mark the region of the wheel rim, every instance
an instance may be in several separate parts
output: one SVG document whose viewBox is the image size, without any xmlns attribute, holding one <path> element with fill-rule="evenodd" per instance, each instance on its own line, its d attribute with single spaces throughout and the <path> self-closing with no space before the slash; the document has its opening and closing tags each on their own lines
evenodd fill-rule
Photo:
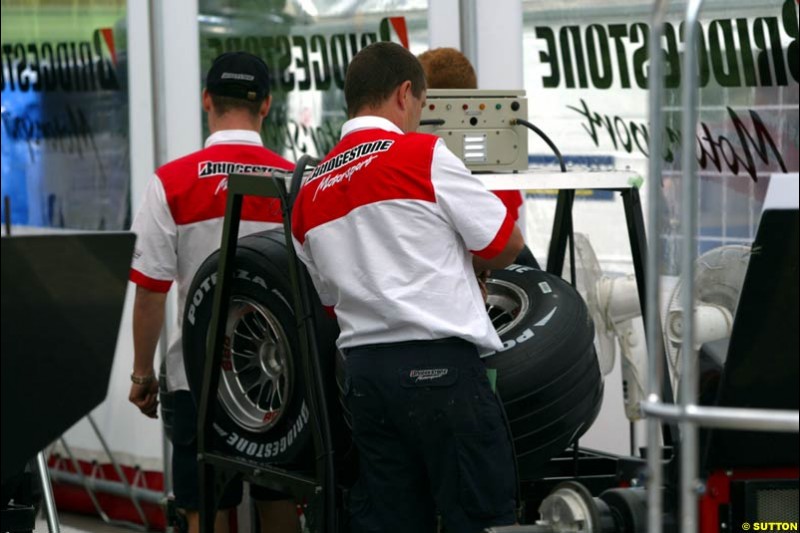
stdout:
<svg viewBox="0 0 800 533">
<path fill-rule="evenodd" d="M 491 321 L 497 332 L 501 336 L 519 324 L 522 319 L 527 313 L 530 303 L 528 295 L 518 286 L 503 280 L 489 278 L 486 283 L 487 293 L 486 309 Z"/>
<path fill-rule="evenodd" d="M 225 345 L 218 394 L 221 404 L 229 416 L 241 427 L 254 432 L 261 433 L 271 430 L 283 418 L 291 398 L 293 378 L 293 370 L 288 339 L 279 321 L 268 309 L 259 303 L 244 297 L 234 297 L 229 308 L 226 326 Z"/>
</svg>

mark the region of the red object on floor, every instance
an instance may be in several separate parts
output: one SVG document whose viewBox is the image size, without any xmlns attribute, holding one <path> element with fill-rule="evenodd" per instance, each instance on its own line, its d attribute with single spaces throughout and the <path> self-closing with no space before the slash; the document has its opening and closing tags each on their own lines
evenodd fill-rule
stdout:
<svg viewBox="0 0 800 533">
<path fill-rule="evenodd" d="M 53 490 L 57 508 L 62 511 L 99 516 L 97 511 L 87 491 L 82 486 L 53 482 Z M 127 498 L 97 491 L 95 494 L 99 505 L 110 519 L 143 524 L 141 518 L 132 502 Z M 163 491 L 164 484 L 163 473 L 156 471 L 140 471 L 132 466 L 120 465 L 121 469 L 128 482 L 139 487 L 155 491 Z M 77 461 L 83 475 L 109 481 L 121 481 L 111 463 L 101 464 L 84 461 Z M 152 531 L 166 531 L 166 518 L 164 510 L 161 506 L 145 502 L 139 502 Z M 49 468 L 67 472 L 76 473 L 71 461 L 51 456 L 48 461 Z"/>
<path fill-rule="evenodd" d="M 796 467 L 781 468 L 742 469 L 722 470 L 715 470 L 709 474 L 706 484 L 706 491 L 699 501 L 699 524 L 701 533 L 708 533 L 717 532 L 720 528 L 720 506 L 731 504 L 731 481 L 764 479 L 789 480 L 800 478 L 800 470 Z"/>
</svg>

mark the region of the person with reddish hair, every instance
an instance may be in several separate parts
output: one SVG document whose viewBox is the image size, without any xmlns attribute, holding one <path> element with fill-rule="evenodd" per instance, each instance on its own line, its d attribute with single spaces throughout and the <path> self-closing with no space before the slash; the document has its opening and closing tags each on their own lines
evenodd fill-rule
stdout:
<svg viewBox="0 0 800 533">
<path fill-rule="evenodd" d="M 477 79 L 475 71 L 468 58 L 457 49 L 448 47 L 442 47 L 429 50 L 417 56 L 423 68 L 428 89 L 477 89 Z M 517 225 L 524 225 L 524 214 L 522 210 L 524 206 L 524 197 L 521 190 L 501 190 L 492 192 L 503 202 L 512 218 Z M 516 262 L 539 268 L 539 264 L 526 247 Z M 485 274 L 482 275 L 481 283 L 485 278 Z M 483 283 L 480 287 L 485 290 Z M 519 216 L 523 215 L 522 221 Z"/>
<path fill-rule="evenodd" d="M 477 83 L 476 72 L 465 55 L 455 48 L 442 47 L 430 50 L 420 54 L 418 58 L 423 67 L 427 83 L 428 89 L 477 89 Z"/>
<path fill-rule="evenodd" d="M 426 51 L 418 56 L 419 60 L 423 67 L 428 89 L 477 89 L 477 79 L 475 71 L 468 58 L 461 52 L 455 48 L 441 47 Z M 515 222 L 519 221 L 520 209 L 523 204 L 523 199 L 520 191 L 504 190 L 502 191 L 492 191 L 507 207 Z"/>
</svg>

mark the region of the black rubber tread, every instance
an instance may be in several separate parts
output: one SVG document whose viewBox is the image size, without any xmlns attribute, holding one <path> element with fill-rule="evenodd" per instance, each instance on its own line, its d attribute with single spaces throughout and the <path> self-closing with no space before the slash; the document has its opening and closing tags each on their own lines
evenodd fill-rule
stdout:
<svg viewBox="0 0 800 533">
<path fill-rule="evenodd" d="M 310 448 L 310 427 L 305 396 L 304 380 L 300 374 L 301 367 L 292 292 L 288 271 L 288 256 L 283 232 L 273 230 L 243 237 L 239 240 L 236 253 L 236 268 L 245 270 L 265 280 L 266 288 L 252 281 L 239 279 L 235 274 L 231 288 L 232 296 L 240 295 L 248 297 L 267 307 L 279 322 L 288 340 L 292 354 L 294 371 L 293 382 L 294 396 L 285 402 L 284 417 L 274 428 L 260 434 L 241 427 L 227 415 L 221 405 L 217 404 L 215 423 L 223 435 L 215 441 L 215 449 L 227 454 L 267 463 L 285 463 L 303 460 Z M 202 366 L 213 304 L 213 290 L 206 291 L 194 310 L 195 324 L 187 320 L 193 296 L 204 283 L 217 272 L 219 255 L 216 251 L 199 268 L 188 293 L 187 304 L 184 314 L 184 359 L 191 390 L 197 396 L 202 378 Z M 315 314 L 317 341 L 323 354 L 331 353 L 338 330 L 334 322 L 323 312 L 315 293 L 311 295 L 315 302 Z M 272 452 L 264 453 L 264 446 L 271 446 Z M 333 361 L 329 359 L 328 368 L 332 369 Z"/>
</svg>

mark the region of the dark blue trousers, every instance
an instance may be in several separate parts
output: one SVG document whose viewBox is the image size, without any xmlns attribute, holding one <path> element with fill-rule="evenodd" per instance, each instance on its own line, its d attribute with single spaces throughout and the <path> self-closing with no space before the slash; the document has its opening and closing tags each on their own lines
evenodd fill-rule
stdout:
<svg viewBox="0 0 800 533">
<path fill-rule="evenodd" d="M 440 512 L 447 533 L 474 533 L 490 526 L 515 524 L 516 481 L 511 445 L 498 399 L 490 387 L 484 366 L 473 345 L 460 339 L 445 339 L 357 347 L 347 350 L 346 399 L 353 421 L 353 438 L 359 452 L 359 479 L 350 496 L 352 532 L 394 532 L 433 533 L 436 529 L 436 514 Z"/>
</svg>

